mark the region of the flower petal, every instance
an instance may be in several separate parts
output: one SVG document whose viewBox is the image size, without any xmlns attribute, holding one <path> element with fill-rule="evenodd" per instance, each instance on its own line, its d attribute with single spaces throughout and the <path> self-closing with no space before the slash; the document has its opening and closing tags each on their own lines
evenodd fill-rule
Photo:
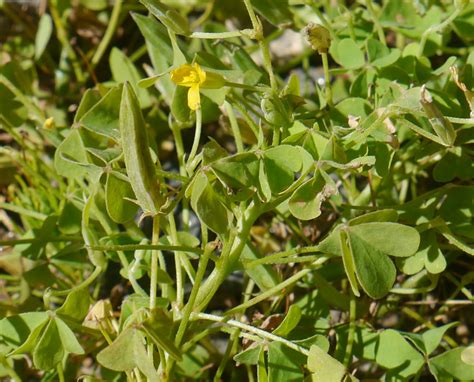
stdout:
<svg viewBox="0 0 474 382">
<path fill-rule="evenodd" d="M 197 75 L 199 81 L 199 85 L 202 85 L 206 80 L 206 72 L 203 70 L 202 69 L 199 64 L 195 63 L 194 62 L 193 67 Z"/>
<path fill-rule="evenodd" d="M 196 85 L 191 86 L 188 92 L 188 105 L 191 110 L 196 110 L 200 108 L 200 100 L 199 85 L 195 84 Z"/>
<path fill-rule="evenodd" d="M 190 87 L 199 82 L 198 74 L 193 66 L 189 64 L 184 64 L 176 69 L 171 71 L 171 80 L 178 85 Z"/>
</svg>

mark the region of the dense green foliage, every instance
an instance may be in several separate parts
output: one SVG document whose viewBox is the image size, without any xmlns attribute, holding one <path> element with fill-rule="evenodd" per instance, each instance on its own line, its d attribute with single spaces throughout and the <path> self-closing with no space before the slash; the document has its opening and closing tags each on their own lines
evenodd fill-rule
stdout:
<svg viewBox="0 0 474 382">
<path fill-rule="evenodd" d="M 335 1 L 263 0 L 114 0 L 50 0 L 39 6 L 0 2 L 0 376 L 17 381 L 183 381 L 310 381 L 333 382 L 381 379 L 387 381 L 474 381 L 473 309 L 474 251 L 474 128 L 474 5 L 468 1 L 432 0 Z"/>
</svg>

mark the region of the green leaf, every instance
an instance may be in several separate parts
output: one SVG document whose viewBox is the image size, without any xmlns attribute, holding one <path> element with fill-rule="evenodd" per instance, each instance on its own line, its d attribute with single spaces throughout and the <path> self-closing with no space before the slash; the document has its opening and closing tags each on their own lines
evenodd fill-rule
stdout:
<svg viewBox="0 0 474 382">
<path fill-rule="evenodd" d="M 241 364 L 252 365 L 257 365 L 259 361 L 260 357 L 260 353 L 261 354 L 263 350 L 263 346 L 262 345 L 258 345 L 256 346 L 252 346 L 245 350 L 235 355 L 233 358 L 234 361 Z"/>
<path fill-rule="evenodd" d="M 284 319 L 276 329 L 274 329 L 272 333 L 279 336 L 287 336 L 298 324 L 302 316 L 301 309 L 298 305 L 292 304 L 286 314 L 285 313 Z"/>
<path fill-rule="evenodd" d="M 217 233 L 226 233 L 232 220 L 232 216 L 230 212 L 224 204 L 220 200 L 216 193 L 209 183 L 198 199 L 196 204 L 194 207 L 197 214 L 210 229 Z"/>
<path fill-rule="evenodd" d="M 132 188 L 140 206 L 144 212 L 156 214 L 160 209 L 164 202 L 164 198 L 161 194 L 160 186 L 155 169 L 155 165 L 151 157 L 146 126 L 143 115 L 139 106 L 138 100 L 132 86 L 126 83 L 123 88 L 123 92 L 120 107 L 120 124 L 121 140 L 125 163 L 129 180 Z"/>
<path fill-rule="evenodd" d="M 53 24 L 51 16 L 47 13 L 44 13 L 41 17 L 39 21 L 38 28 L 35 39 L 35 59 L 38 60 L 42 55 L 51 37 L 53 29 Z"/>
<path fill-rule="evenodd" d="M 396 277 L 396 270 L 394 265 L 387 255 L 375 247 L 372 242 L 367 240 L 367 237 L 361 237 L 355 232 L 350 231 L 349 236 L 350 247 L 354 261 L 355 271 L 359 282 L 366 293 L 371 297 L 375 299 L 381 298 L 386 295 L 393 285 Z M 376 223 L 366 223 L 369 224 L 378 224 Z M 361 226 L 355 226 L 354 228 Z"/>
<path fill-rule="evenodd" d="M 193 186 L 191 198 L 191 204 L 194 210 L 202 221 L 204 223 L 212 230 L 217 233 L 222 233 L 227 232 L 228 227 L 232 219 L 232 215 L 225 205 L 223 204 L 211 185 L 208 181 L 206 175 L 201 173 L 199 176 L 200 180 L 198 184 L 197 178 Z"/>
<path fill-rule="evenodd" d="M 61 341 L 62 346 L 67 353 L 80 354 L 84 354 L 84 351 L 72 330 L 59 318 L 55 318 L 55 320 Z"/>
<path fill-rule="evenodd" d="M 300 171 L 303 165 L 303 160 L 312 163 L 313 161 L 311 155 L 302 148 L 288 145 L 280 145 L 266 150 L 264 154 L 264 164 L 270 187 L 273 194 L 277 194 L 283 191 L 293 183 L 296 172 Z"/>
<path fill-rule="evenodd" d="M 173 52 L 168 34 L 167 29 L 151 16 L 148 17 L 137 13 L 132 13 L 132 17 L 138 26 L 142 35 L 144 36 L 149 56 L 154 68 L 155 73 L 163 73 L 168 70 L 173 62 Z M 173 97 L 173 93 L 176 86 L 168 76 L 162 76 L 155 85 L 163 95 L 164 101 L 170 104 L 170 101 Z"/>
<path fill-rule="evenodd" d="M 162 331 L 158 335 L 151 325 L 144 323 L 142 329 L 146 336 L 158 347 L 162 349 L 174 359 L 178 361 L 182 361 L 182 356 L 181 352 L 175 345 L 172 339 Z"/>
<path fill-rule="evenodd" d="M 271 342 L 268 346 L 268 382 L 293 381 L 302 381 L 303 377 L 303 367 L 306 362 L 305 356 L 294 350 L 279 342 Z"/>
<path fill-rule="evenodd" d="M 456 178 L 459 178 L 463 180 L 471 180 L 474 176 L 474 164 L 471 157 L 463 147 L 456 147 L 449 149 L 439 162 L 435 166 L 433 170 L 433 177 L 436 181 L 446 183 L 444 182 L 449 182 Z"/>
<path fill-rule="evenodd" d="M 113 343 L 101 351 L 97 356 L 97 361 L 102 365 L 112 370 L 119 371 L 131 371 L 136 367 L 151 380 L 160 380 L 146 352 L 144 338 L 143 334 L 137 328 L 127 328 L 117 337 Z"/>
<path fill-rule="evenodd" d="M 462 360 L 462 355 L 466 348 L 466 347 L 461 346 L 454 349 L 449 350 L 429 360 L 429 367 L 432 374 L 440 380 L 443 378 L 453 378 L 457 380 L 468 381 L 472 380 L 474 376 L 474 365 L 466 363 Z"/>
<path fill-rule="evenodd" d="M 365 223 L 374 222 L 397 222 L 398 218 L 398 214 L 396 210 L 392 209 L 383 209 L 376 211 L 370 212 L 356 217 L 350 220 L 348 223 L 351 226 Z"/>
<path fill-rule="evenodd" d="M 81 226 L 81 218 L 82 214 L 80 210 L 70 201 L 66 201 L 59 217 L 58 222 L 58 228 L 62 233 L 67 234 L 75 234 L 80 232 Z"/>
<path fill-rule="evenodd" d="M 210 164 L 215 161 L 224 158 L 228 156 L 228 154 L 226 150 L 217 142 L 213 139 L 212 139 L 204 145 L 202 149 L 203 159 L 203 164 L 206 165 Z"/>
<path fill-rule="evenodd" d="M 321 204 L 332 195 L 336 193 L 337 189 L 333 181 L 321 170 L 311 179 L 299 186 L 291 196 L 288 203 L 289 209 L 292 215 L 301 220 L 309 220 L 314 219 L 321 214 Z"/>
<path fill-rule="evenodd" d="M 389 222 L 374 222 L 355 225 L 350 227 L 351 234 L 357 235 L 363 240 L 367 242 L 379 251 L 389 256 L 402 257 L 407 257 L 413 255 L 418 249 L 420 242 L 420 236 L 416 229 L 405 225 Z"/>
<path fill-rule="evenodd" d="M 424 260 L 424 265 L 427 271 L 432 274 L 438 274 L 442 272 L 446 269 L 447 263 L 445 258 L 438 245 L 434 231 L 430 230 L 423 233 L 419 251 L 423 256 Z"/>
<path fill-rule="evenodd" d="M 276 286 L 280 280 L 279 275 L 273 266 L 269 265 L 259 265 L 248 268 L 245 264 L 250 261 L 258 259 L 262 256 L 254 246 L 248 243 L 247 243 L 242 251 L 241 257 L 240 258 L 243 264 L 246 274 L 256 283 L 260 290 L 264 291 Z"/>
<path fill-rule="evenodd" d="M 258 186 L 258 191 L 260 199 L 265 203 L 269 201 L 271 198 L 272 194 L 269 181 L 271 179 L 267 174 L 265 167 L 265 164 L 263 160 L 259 160 L 259 170 L 258 177 L 259 181 Z"/>
<path fill-rule="evenodd" d="M 119 118 L 120 104 L 122 93 L 122 86 L 116 86 L 109 90 L 104 97 L 88 110 L 82 116 L 79 120 L 80 124 L 90 131 L 114 140 L 118 141 L 120 137 L 119 124 Z"/>
<path fill-rule="evenodd" d="M 432 329 L 426 331 L 421 334 L 424 345 L 425 349 L 427 355 L 431 354 L 439 345 L 446 331 L 459 324 L 456 322 L 452 322 L 445 325 Z"/>
<path fill-rule="evenodd" d="M 241 153 L 243 154 L 238 154 L 225 158 L 213 162 L 211 166 L 214 172 L 221 182 L 228 187 L 236 189 L 256 187 L 258 184 L 259 161 L 257 157 L 254 153 Z"/>
<path fill-rule="evenodd" d="M 348 241 L 348 233 L 344 230 L 339 230 L 340 238 L 340 246 L 342 254 L 343 262 L 344 269 L 350 284 L 353 292 L 355 296 L 359 297 L 360 295 L 356 274 L 356 268 L 353 253 L 351 249 L 350 245 Z"/>
<path fill-rule="evenodd" d="M 87 288 L 78 288 L 80 289 L 75 289 L 69 293 L 65 300 L 63 304 L 60 308 L 56 310 L 56 314 L 62 317 L 66 317 L 67 319 L 79 322 L 82 322 L 88 313 L 91 299 Z"/>
<path fill-rule="evenodd" d="M 31 347 L 32 350 L 40 331 L 46 325 L 48 316 L 46 312 L 28 312 L 4 318 L 0 321 L 0 337 L 2 345 L 6 345 L 11 350 L 18 347 L 23 344 L 26 348 Z M 26 352 L 30 350 L 25 350 Z"/>
<path fill-rule="evenodd" d="M 190 115 L 190 110 L 188 106 L 188 93 L 189 89 L 185 87 L 181 86 L 176 86 L 172 97 L 171 106 L 171 111 L 174 117 L 180 122 L 185 122 L 189 119 Z"/>
<path fill-rule="evenodd" d="M 63 360 L 65 353 L 58 328 L 56 324 L 56 320 L 53 318 L 49 319 L 48 323 L 36 345 L 33 352 L 33 362 L 36 368 L 46 371 L 52 369 Z"/>
<path fill-rule="evenodd" d="M 251 4 L 260 15 L 266 19 L 271 23 L 276 26 L 283 24 L 287 24 L 293 22 L 293 17 L 291 12 L 289 8 L 288 0 L 251 0 Z"/>
<path fill-rule="evenodd" d="M 474 365 L 474 345 L 472 345 L 467 347 L 462 351 L 461 356 L 461 360 L 465 363 L 469 365 Z"/>
<path fill-rule="evenodd" d="M 87 173 L 86 169 L 74 162 L 83 163 L 88 163 L 87 153 L 78 128 L 71 130 L 67 136 L 59 146 L 56 151 L 54 157 L 54 163 L 57 173 L 62 176 L 70 178 L 78 178 L 83 176 Z M 67 160 L 64 158 L 70 158 L 74 161 Z"/>
<path fill-rule="evenodd" d="M 372 63 L 372 62 L 389 54 L 389 48 L 380 41 L 376 39 L 370 38 L 366 41 L 367 47 L 368 60 Z"/>
<path fill-rule="evenodd" d="M 421 271 L 425 266 L 425 253 L 419 251 L 415 255 L 405 258 L 398 258 L 397 264 L 402 272 L 408 275 L 413 275 Z"/>
<path fill-rule="evenodd" d="M 160 20 L 168 29 L 177 34 L 182 35 L 189 35 L 190 33 L 189 25 L 188 20 L 174 9 L 161 2 L 157 0 L 140 0 L 154 16 Z"/>
<path fill-rule="evenodd" d="M 133 219 L 137 213 L 138 207 L 135 203 L 131 202 L 130 199 L 136 199 L 132 188 L 127 178 L 119 173 L 111 171 L 107 175 L 105 190 L 105 197 L 107 212 L 112 220 L 117 223 L 125 223 Z"/>
<path fill-rule="evenodd" d="M 147 89 L 144 89 L 137 86 L 138 82 L 142 77 L 130 59 L 118 48 L 114 47 L 111 52 L 109 58 L 110 69 L 111 69 L 114 80 L 118 83 L 130 82 L 140 102 L 137 104 L 144 108 L 151 107 L 152 101 Z"/>
<path fill-rule="evenodd" d="M 411 346 L 403 337 L 400 333 L 392 329 L 385 330 L 380 334 L 376 357 L 376 362 L 380 365 L 389 370 L 388 374 L 400 377 L 406 378 L 417 373 L 420 370 L 424 363 L 424 359 L 422 355 Z"/>
<path fill-rule="evenodd" d="M 311 346 L 307 361 L 307 367 L 311 373 L 312 381 L 317 382 L 323 381 L 340 382 L 346 374 L 346 369 L 341 363 L 317 346 Z"/>
<path fill-rule="evenodd" d="M 355 69 L 359 68 L 365 64 L 364 54 L 355 41 L 351 39 L 347 38 L 333 43 L 331 46 L 330 51 L 335 61 L 345 68 L 348 69 Z"/>
</svg>

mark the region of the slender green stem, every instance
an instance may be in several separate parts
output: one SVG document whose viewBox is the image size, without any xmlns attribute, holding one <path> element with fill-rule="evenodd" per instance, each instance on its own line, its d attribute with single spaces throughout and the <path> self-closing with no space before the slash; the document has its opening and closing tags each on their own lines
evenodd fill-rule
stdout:
<svg viewBox="0 0 474 382">
<path fill-rule="evenodd" d="M 460 124 L 464 124 L 472 126 L 474 126 L 474 118 L 466 118 L 448 117 L 444 117 L 448 120 L 453 123 Z"/>
<path fill-rule="evenodd" d="M 156 306 L 157 288 L 158 256 L 158 250 L 154 249 L 156 250 L 152 250 L 151 257 L 151 266 L 150 289 L 150 296 L 149 307 L 152 311 Z M 157 245 L 159 240 L 160 224 L 160 216 L 156 214 L 153 218 L 152 239 L 152 245 Z"/>
<path fill-rule="evenodd" d="M 196 307 L 197 311 L 202 311 L 207 305 L 213 297 L 222 283 L 229 274 L 235 269 L 237 262 L 248 239 L 251 227 L 262 211 L 260 205 L 251 204 L 238 220 L 237 228 L 231 229 L 231 233 L 224 243 L 224 247 L 221 255 L 215 267 L 200 289 L 196 301 Z"/>
<path fill-rule="evenodd" d="M 91 60 L 92 67 L 94 67 L 98 64 L 106 50 L 114 34 L 117 27 L 120 14 L 122 7 L 122 0 L 115 0 L 111 16 L 104 35 Z"/>
<path fill-rule="evenodd" d="M 197 295 L 206 270 L 207 265 L 210 255 L 214 251 L 216 247 L 216 243 L 214 242 L 206 245 L 204 252 L 200 259 L 196 276 L 194 284 L 188 301 L 186 305 L 183 310 L 183 313 L 179 327 L 175 337 L 175 345 L 179 347 L 183 338 L 193 310 L 195 305 Z M 171 374 L 174 364 L 174 360 L 170 359 L 167 365 L 167 373 Z"/>
<path fill-rule="evenodd" d="M 200 108 L 196 110 L 196 125 L 194 138 L 192 147 L 191 151 L 187 160 L 187 167 L 192 164 L 193 161 L 197 153 L 198 148 L 199 146 L 202 128 L 202 112 Z"/>
<path fill-rule="evenodd" d="M 203 249 L 179 245 L 164 245 L 142 244 L 126 244 L 124 245 L 95 245 L 87 246 L 87 248 L 91 250 L 104 251 L 131 251 L 139 249 L 145 249 L 165 251 L 178 251 L 189 252 L 199 254 L 203 254 Z"/>
<path fill-rule="evenodd" d="M 0 240 L 0 247 L 5 246 L 12 246 L 31 243 L 41 243 L 58 242 L 81 241 L 82 239 L 81 237 L 71 236 L 70 237 L 66 236 L 56 236 L 58 237 L 53 237 L 46 239 L 40 237 L 32 238 L 18 239 L 4 240 Z"/>
<path fill-rule="evenodd" d="M 225 101 L 224 104 L 229 120 L 232 132 L 234 136 L 235 141 L 238 154 L 239 153 L 244 151 L 244 149 L 242 139 L 240 132 L 239 126 L 233 110 L 232 106 L 229 102 Z"/>
<path fill-rule="evenodd" d="M 332 39 L 337 40 L 337 35 L 331 25 L 327 20 L 324 14 L 320 11 L 318 7 L 313 0 L 308 0 L 307 3 L 312 9 L 313 11 L 319 19 L 321 23 L 330 33 Z"/>
<path fill-rule="evenodd" d="M 58 376 L 59 382 L 65 382 L 64 373 L 63 369 L 62 362 L 59 362 L 56 367 Z"/>
<path fill-rule="evenodd" d="M 308 274 L 313 270 L 309 268 L 304 268 L 306 269 L 301 270 L 292 276 L 285 280 L 279 284 L 271 288 L 246 302 L 239 305 L 227 311 L 225 315 L 231 315 L 246 309 L 268 298 L 277 294 L 282 290 L 293 284 Z"/>
<path fill-rule="evenodd" d="M 347 343 L 345 352 L 343 364 L 348 368 L 350 366 L 352 358 L 352 352 L 354 341 L 355 336 L 356 320 L 356 309 L 357 307 L 355 295 L 350 290 L 350 303 L 349 320 L 350 318 Z"/>
<path fill-rule="evenodd" d="M 147 48 L 146 44 L 145 44 L 141 46 L 130 55 L 130 57 L 129 57 L 132 62 L 136 62 L 137 61 L 147 53 Z"/>
<path fill-rule="evenodd" d="M 332 91 L 330 80 L 328 57 L 327 53 L 322 52 L 321 55 L 324 73 L 325 80 L 326 94 L 326 101 L 328 106 L 331 107 L 333 106 Z"/>
<path fill-rule="evenodd" d="M 176 283 L 176 290 L 177 296 L 176 303 L 178 308 L 182 307 L 184 303 L 184 276 L 182 271 L 182 267 L 181 252 L 179 251 L 175 251 L 175 261 Z M 178 242 L 178 238 L 176 229 L 176 225 L 173 213 L 168 214 L 169 233 L 172 243 L 174 244 Z"/>
<path fill-rule="evenodd" d="M 229 340 L 224 354 L 214 377 L 214 382 L 219 382 L 222 375 L 228 362 L 235 351 L 237 345 L 241 330 L 237 329 L 234 333 L 232 333 Z M 243 302 L 248 301 L 251 295 L 253 289 L 255 285 L 255 283 L 252 279 L 248 279 L 247 285 L 243 297 Z"/>
<path fill-rule="evenodd" d="M 70 44 L 68 36 L 57 7 L 58 0 L 51 0 L 49 3 L 50 12 L 57 31 L 57 35 L 58 39 L 65 50 L 73 68 L 76 77 L 79 83 L 84 83 L 85 79 L 80 63 L 76 54 L 71 44 Z"/>
<path fill-rule="evenodd" d="M 211 241 L 206 247 L 203 254 L 200 259 L 196 276 L 195 280 L 188 302 L 185 307 L 183 312 L 183 316 L 180 323 L 175 339 L 175 345 L 179 346 L 183 337 L 188 323 L 190 318 L 191 313 L 194 308 L 195 303 L 198 292 L 205 273 L 208 261 L 211 254 L 216 248 L 216 243 Z"/>
<path fill-rule="evenodd" d="M 238 83 L 229 81 L 225 81 L 225 86 L 227 86 L 235 88 L 239 88 L 255 92 L 266 92 L 268 89 L 268 87 L 264 86 L 254 86 Z"/>
<path fill-rule="evenodd" d="M 249 262 L 246 265 L 247 268 L 252 268 L 258 265 L 264 264 L 268 264 L 278 260 L 282 258 L 290 257 L 295 255 L 307 253 L 317 252 L 319 251 L 318 246 L 308 246 L 306 247 L 299 247 L 284 251 L 275 253 Z"/>
<path fill-rule="evenodd" d="M 263 60 L 263 64 L 269 76 L 271 88 L 273 92 L 277 93 L 278 87 L 275 75 L 273 71 L 271 57 L 268 42 L 264 39 L 263 35 L 262 24 L 258 19 L 254 11 L 250 0 L 244 0 L 245 5 L 251 21 L 253 29 L 253 37 L 258 41 L 260 49 L 262 53 Z"/>
<path fill-rule="evenodd" d="M 278 86 L 275 75 L 273 71 L 272 61 L 268 42 L 262 39 L 262 40 L 258 41 L 262 52 L 263 62 L 264 66 L 268 73 L 270 81 L 270 84 L 272 91 L 276 93 L 278 90 Z"/>
<path fill-rule="evenodd" d="M 195 29 L 204 23 L 211 15 L 215 5 L 216 0 L 210 0 L 212 1 L 208 1 L 205 10 L 202 15 L 191 24 L 191 29 Z"/>
<path fill-rule="evenodd" d="M 252 25 L 255 32 L 259 31 L 261 29 L 261 25 L 257 18 L 252 6 L 250 0 L 243 0 L 248 13 L 251 20 Z"/>
<path fill-rule="evenodd" d="M 241 37 L 243 32 L 239 31 L 229 31 L 227 32 L 212 33 L 204 32 L 194 32 L 189 36 L 190 38 L 209 39 L 221 39 L 230 38 Z"/>
<path fill-rule="evenodd" d="M 445 20 L 439 24 L 435 25 L 432 26 L 425 30 L 421 37 L 418 50 L 417 57 L 421 57 L 423 54 L 427 40 L 430 34 L 436 32 L 442 32 L 459 14 L 461 10 L 460 8 L 456 7 L 452 14 Z"/>
<path fill-rule="evenodd" d="M 272 146 L 278 146 L 280 142 L 281 133 L 281 129 L 280 126 L 274 126 L 272 140 Z"/>
<path fill-rule="evenodd" d="M 382 44 L 386 46 L 387 45 L 385 36 L 382 25 L 381 25 L 379 21 L 379 17 L 377 16 L 372 3 L 372 0 L 366 0 L 366 5 L 368 10 L 370 14 L 379 38 L 380 42 L 382 42 Z"/>
<path fill-rule="evenodd" d="M 48 298 L 50 296 L 65 296 L 72 292 L 73 291 L 88 287 L 101 273 L 102 273 L 103 269 L 98 267 L 93 271 L 88 278 L 87 278 L 82 282 L 74 287 L 70 289 L 58 291 L 50 290 L 46 292 L 45 293 L 45 298 L 48 294 Z"/>
<path fill-rule="evenodd" d="M 158 250 L 152 250 L 151 257 L 151 266 L 150 287 L 150 291 L 149 308 L 152 313 L 156 306 L 157 291 L 158 277 L 157 275 L 158 271 Z M 152 244 L 155 245 L 159 242 L 160 224 L 160 216 L 156 214 L 153 218 L 152 239 Z M 148 355 L 152 363 L 153 363 L 154 346 L 152 342 L 148 342 Z"/>
<path fill-rule="evenodd" d="M 263 330 L 241 322 L 236 320 L 228 319 L 225 317 L 204 313 L 194 313 L 191 315 L 192 319 L 197 319 L 208 320 L 221 323 L 241 329 L 245 331 L 256 335 L 264 339 L 271 341 L 279 342 L 296 351 L 307 356 L 310 353 L 307 349 L 292 342 L 286 339 Z"/>
</svg>

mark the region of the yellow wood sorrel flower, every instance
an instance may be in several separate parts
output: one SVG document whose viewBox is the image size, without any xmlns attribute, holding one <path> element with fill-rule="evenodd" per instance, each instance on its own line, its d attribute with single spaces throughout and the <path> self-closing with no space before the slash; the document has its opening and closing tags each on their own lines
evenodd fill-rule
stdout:
<svg viewBox="0 0 474 382">
<path fill-rule="evenodd" d="M 184 64 L 177 68 L 171 71 L 171 80 L 179 86 L 189 87 L 188 96 L 188 105 L 191 110 L 196 110 L 200 108 L 200 88 L 215 89 L 223 87 L 225 84 L 225 80 L 221 75 L 214 73 L 204 71 L 196 62 L 192 64 Z"/>
</svg>

